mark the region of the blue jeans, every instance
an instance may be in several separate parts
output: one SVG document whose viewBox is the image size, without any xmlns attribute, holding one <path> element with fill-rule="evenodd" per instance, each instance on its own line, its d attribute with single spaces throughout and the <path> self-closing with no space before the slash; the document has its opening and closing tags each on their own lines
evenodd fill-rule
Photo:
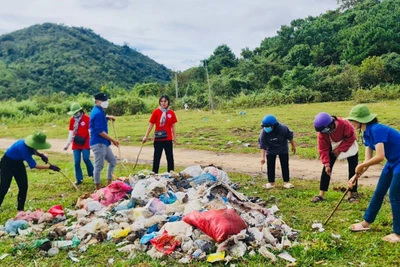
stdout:
<svg viewBox="0 0 400 267">
<path fill-rule="evenodd" d="M 379 179 L 375 190 L 372 198 L 363 218 L 367 223 L 373 223 L 382 205 L 383 200 L 388 190 L 389 190 L 389 197 L 392 209 L 393 221 L 393 233 L 400 235 L 400 173 L 393 174 L 393 170 L 387 165 L 386 165 L 383 170 Z"/>
<path fill-rule="evenodd" d="M 73 149 L 74 160 L 74 164 L 76 179 L 77 182 L 82 182 L 83 179 L 83 175 L 81 167 L 81 155 L 82 155 L 84 163 L 85 163 L 87 171 L 89 177 L 93 177 L 93 171 L 94 169 L 92 163 L 90 159 L 90 149 L 85 149 L 79 150 L 81 149 L 75 149 L 74 151 Z"/>
</svg>

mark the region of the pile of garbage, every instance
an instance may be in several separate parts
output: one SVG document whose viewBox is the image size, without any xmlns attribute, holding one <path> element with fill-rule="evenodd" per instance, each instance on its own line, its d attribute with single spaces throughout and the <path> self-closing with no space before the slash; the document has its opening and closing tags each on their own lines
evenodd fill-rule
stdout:
<svg viewBox="0 0 400 267">
<path fill-rule="evenodd" d="M 128 254 L 128 258 L 133 258 L 140 252 L 145 252 L 155 260 L 167 256 L 177 260 L 181 263 L 187 263 L 198 260 L 205 260 L 209 262 L 226 261 L 242 257 L 247 253 L 254 255 L 258 253 L 274 262 L 278 260 L 276 255 L 291 262 L 297 261 L 285 251 L 297 243 L 298 232 L 290 227 L 276 214 L 279 209 L 275 204 L 269 208 L 262 206 L 259 198 L 246 196 L 236 191 L 238 185 L 231 182 L 225 172 L 214 166 L 202 167 L 198 165 L 189 167 L 179 173 L 174 172 L 158 174 L 143 170 L 134 175 L 119 178 L 110 185 L 91 194 L 84 194 L 77 201 L 75 210 L 64 210 L 60 205 L 54 206 L 46 212 L 39 210 L 32 212 L 19 212 L 15 218 L 8 220 L 5 226 L 0 226 L 0 237 L 27 235 L 33 232 L 46 238 L 35 241 L 31 246 L 38 247 L 46 256 L 52 256 L 58 253 L 59 249 L 70 249 L 69 257 L 72 261 L 80 262 L 76 254 L 83 253 L 91 246 L 107 241 L 116 242 L 120 252 Z"/>
</svg>

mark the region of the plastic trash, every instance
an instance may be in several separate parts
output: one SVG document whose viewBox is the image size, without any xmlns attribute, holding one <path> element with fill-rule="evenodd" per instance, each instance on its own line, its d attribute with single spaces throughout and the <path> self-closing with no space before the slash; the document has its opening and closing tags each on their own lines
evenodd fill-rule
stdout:
<svg viewBox="0 0 400 267">
<path fill-rule="evenodd" d="M 181 173 L 187 174 L 190 177 L 196 177 L 202 174 L 203 172 L 203 170 L 200 165 L 193 165 L 195 166 L 191 166 L 184 169 Z"/>
<path fill-rule="evenodd" d="M 210 252 L 214 246 L 215 245 L 211 242 L 207 240 L 198 239 L 194 241 L 195 246 L 200 249 L 206 253 Z"/>
<path fill-rule="evenodd" d="M 175 216 L 171 216 L 168 221 L 170 222 L 174 222 L 182 220 L 182 216 L 181 216 L 173 215 Z"/>
<path fill-rule="evenodd" d="M 166 204 L 171 204 L 175 202 L 176 202 L 177 198 L 173 192 L 167 192 L 168 196 L 164 194 L 163 194 L 159 196 L 159 200 Z"/>
<path fill-rule="evenodd" d="M 247 250 L 247 247 L 245 243 L 241 241 L 240 241 L 236 244 L 235 244 L 229 248 L 230 255 L 234 257 L 243 257 L 245 254 Z"/>
<path fill-rule="evenodd" d="M 200 255 L 204 252 L 202 250 L 198 248 L 199 249 L 197 249 L 193 252 L 191 256 L 196 259 L 200 257 Z"/>
<path fill-rule="evenodd" d="M 144 200 L 146 197 L 146 182 L 141 180 L 135 184 L 135 185 L 131 193 L 133 199 L 140 199 Z"/>
<path fill-rule="evenodd" d="M 161 236 L 158 236 L 149 241 L 151 242 L 150 243 L 159 251 L 167 255 L 171 254 L 175 249 L 176 246 L 180 245 L 180 241 L 176 240 L 174 236 L 167 234 L 169 233 L 165 231 Z"/>
<path fill-rule="evenodd" d="M 272 262 L 276 262 L 277 260 L 276 256 L 272 253 L 269 251 L 268 250 L 265 246 L 261 246 L 263 247 L 260 247 L 258 251 L 259 253 L 260 254 L 266 258 L 272 259 L 271 260 Z"/>
<path fill-rule="evenodd" d="M 53 241 L 52 243 L 52 247 L 58 248 L 62 248 L 71 247 L 73 245 L 73 241 L 71 240 L 64 240 L 60 241 Z"/>
<path fill-rule="evenodd" d="M 79 262 L 79 260 L 75 254 L 75 252 L 73 251 L 69 251 L 68 254 L 69 258 L 73 261 L 75 262 Z"/>
<path fill-rule="evenodd" d="M 247 228 L 247 226 L 241 217 L 232 209 L 223 209 L 221 210 L 212 210 L 203 212 L 195 211 L 191 212 L 183 218 L 183 221 L 198 228 L 212 238 L 218 242 L 221 242 L 228 238 L 229 236 L 238 234 L 242 230 Z"/>
<path fill-rule="evenodd" d="M 47 251 L 47 255 L 51 257 L 52 257 L 58 254 L 59 253 L 59 249 L 54 247 L 52 248 L 51 248 Z"/>
<path fill-rule="evenodd" d="M 223 252 L 219 252 L 208 255 L 207 260 L 207 261 L 212 263 L 215 262 L 219 261 L 224 260 L 225 256 L 225 251 L 221 251 Z"/>
<path fill-rule="evenodd" d="M 165 208 L 166 210 L 165 204 L 158 199 L 159 198 L 154 198 L 153 200 L 149 202 L 148 210 L 154 214 L 164 214 Z"/>
<path fill-rule="evenodd" d="M 217 180 L 216 176 L 213 175 L 209 173 L 202 173 L 202 174 L 193 178 L 187 179 L 190 182 L 192 182 L 198 185 L 198 184 L 202 184 L 207 182 L 211 182 L 215 183 Z"/>
<path fill-rule="evenodd" d="M 28 222 L 24 220 L 9 220 L 8 222 L 7 220 L 4 230 L 10 235 L 15 235 L 18 233 L 18 229 L 22 229 L 23 230 L 28 228 L 29 226 Z"/>
<path fill-rule="evenodd" d="M 158 232 L 159 230 L 158 224 L 159 223 L 155 224 L 147 229 L 147 233 L 149 234 L 154 232 Z"/>
<path fill-rule="evenodd" d="M 52 206 L 48 211 L 48 213 L 49 213 L 54 217 L 58 216 L 59 215 L 63 216 L 64 215 L 64 211 L 61 205 L 54 205 L 56 206 Z"/>
<path fill-rule="evenodd" d="M 281 258 L 291 262 L 292 263 L 296 262 L 296 259 L 294 258 L 285 251 L 284 251 L 278 255 Z"/>
<path fill-rule="evenodd" d="M 140 240 L 140 244 L 146 244 L 152 240 L 157 234 L 157 232 L 153 232 L 153 233 L 143 235 Z"/>
<path fill-rule="evenodd" d="M 130 200 L 126 200 L 120 203 L 120 204 L 113 208 L 114 211 L 126 210 L 131 209 L 135 207 L 135 203 L 133 199 L 131 198 Z"/>
</svg>

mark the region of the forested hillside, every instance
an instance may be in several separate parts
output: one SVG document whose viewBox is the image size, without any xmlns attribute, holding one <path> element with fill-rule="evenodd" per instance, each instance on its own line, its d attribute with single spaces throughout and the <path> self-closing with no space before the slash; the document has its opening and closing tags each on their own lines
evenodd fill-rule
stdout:
<svg viewBox="0 0 400 267">
<path fill-rule="evenodd" d="M 247 48 L 242 49 L 240 59 L 234 55 L 228 45 L 222 45 L 216 48 L 213 54 L 206 60 L 210 76 L 210 81 L 215 104 L 224 105 L 234 96 L 236 104 L 259 106 L 267 104 L 297 103 L 347 100 L 358 95 L 368 96 L 367 92 L 371 90 L 374 94 L 393 98 L 399 96 L 400 70 L 400 0 L 352 0 L 343 2 L 342 8 L 328 12 L 317 17 L 300 18 L 292 21 L 290 25 L 283 25 L 275 36 L 266 38 L 262 41 L 260 46 L 252 50 Z M 199 66 L 179 74 L 180 95 L 185 97 L 184 101 L 198 107 L 208 105 L 208 92 L 204 66 Z M 172 85 L 167 89 L 173 94 L 174 89 Z"/>
<path fill-rule="evenodd" d="M 101 86 L 110 83 L 114 86 L 130 89 L 137 83 L 152 82 L 164 82 L 170 80 L 171 73 L 167 68 L 160 64 L 125 45 L 120 47 L 102 38 L 89 29 L 63 26 L 49 23 L 35 25 L 31 27 L 0 36 L 0 99 L 7 99 L 11 98 L 24 99 L 34 95 L 46 95 L 62 91 L 68 94 L 76 94 L 82 92 L 93 93 L 100 90 Z"/>
</svg>

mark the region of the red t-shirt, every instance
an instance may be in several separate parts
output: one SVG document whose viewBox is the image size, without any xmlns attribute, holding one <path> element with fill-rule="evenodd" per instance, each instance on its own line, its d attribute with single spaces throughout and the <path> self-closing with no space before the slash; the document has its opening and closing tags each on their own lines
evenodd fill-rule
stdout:
<svg viewBox="0 0 400 267">
<path fill-rule="evenodd" d="M 172 132 L 172 128 L 173 124 L 177 123 L 177 119 L 175 114 L 172 110 L 168 110 L 166 116 L 166 121 L 164 126 L 162 128 L 160 125 L 160 120 L 162 115 L 162 111 L 158 108 L 153 111 L 153 112 L 150 118 L 149 122 L 155 124 L 155 131 L 165 130 L 167 133 L 167 138 L 161 139 L 157 139 L 157 141 L 169 141 L 173 140 Z"/>
<path fill-rule="evenodd" d="M 77 133 L 76 131 L 76 135 L 86 138 L 85 144 L 83 146 L 76 144 L 73 140 L 72 143 L 72 150 L 81 149 L 90 149 L 89 140 L 90 140 L 89 131 L 89 126 L 90 118 L 88 115 L 84 114 L 83 115 L 79 123 Z M 75 120 L 73 116 L 70 120 L 69 126 L 69 130 L 72 131 L 74 130 L 74 126 Z"/>
</svg>

